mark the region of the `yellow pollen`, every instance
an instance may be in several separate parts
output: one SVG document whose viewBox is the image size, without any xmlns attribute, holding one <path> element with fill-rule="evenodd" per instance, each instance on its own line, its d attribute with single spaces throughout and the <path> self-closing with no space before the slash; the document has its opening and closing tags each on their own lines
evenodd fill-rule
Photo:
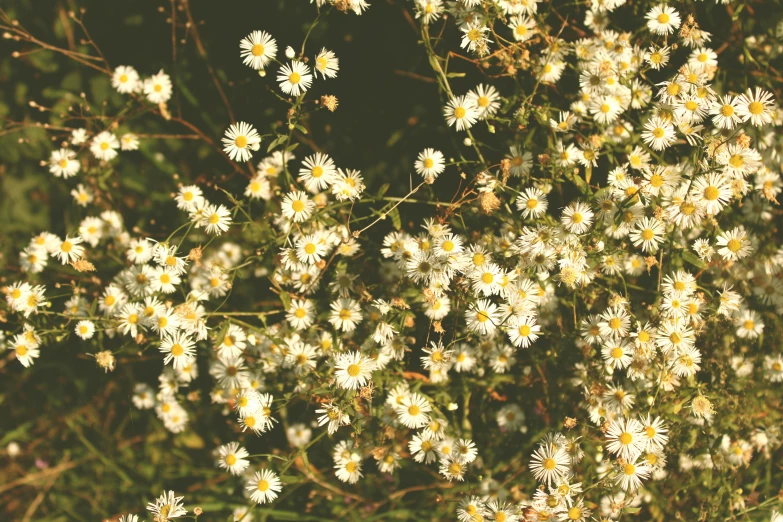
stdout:
<svg viewBox="0 0 783 522">
<path fill-rule="evenodd" d="M 755 102 L 751 102 L 748 106 L 748 111 L 753 115 L 759 115 L 763 113 L 764 109 L 764 108 L 763 104 L 757 101 L 753 101 Z"/>
</svg>

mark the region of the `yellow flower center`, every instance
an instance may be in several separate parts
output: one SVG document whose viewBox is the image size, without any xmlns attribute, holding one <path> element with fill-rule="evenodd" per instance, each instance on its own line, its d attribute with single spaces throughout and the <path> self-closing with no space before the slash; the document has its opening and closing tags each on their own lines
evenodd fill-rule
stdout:
<svg viewBox="0 0 783 522">
<path fill-rule="evenodd" d="M 764 109 L 764 108 L 763 104 L 757 101 L 753 101 L 755 102 L 751 102 L 748 106 L 748 111 L 753 115 L 759 115 L 763 113 Z"/>
</svg>

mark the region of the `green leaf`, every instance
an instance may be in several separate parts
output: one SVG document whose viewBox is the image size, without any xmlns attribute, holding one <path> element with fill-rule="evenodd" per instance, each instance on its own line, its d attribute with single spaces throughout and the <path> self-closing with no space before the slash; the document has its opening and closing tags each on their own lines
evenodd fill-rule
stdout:
<svg viewBox="0 0 783 522">
<path fill-rule="evenodd" d="M 707 267 L 706 263 L 705 263 L 699 258 L 695 255 L 688 251 L 684 250 L 682 253 L 682 259 L 687 262 L 701 269 L 703 269 Z"/>
<path fill-rule="evenodd" d="M 285 310 L 289 310 L 291 303 L 290 296 L 288 292 L 282 291 L 280 294 L 280 298 L 283 304 Z"/>
<path fill-rule="evenodd" d="M 387 191 L 389 189 L 390 185 L 389 183 L 386 183 L 382 185 L 377 193 L 376 197 L 379 199 L 383 197 Z"/>
<path fill-rule="evenodd" d="M 393 226 L 398 230 L 402 229 L 401 220 L 399 210 L 395 207 L 386 214 L 392 219 Z"/>
</svg>

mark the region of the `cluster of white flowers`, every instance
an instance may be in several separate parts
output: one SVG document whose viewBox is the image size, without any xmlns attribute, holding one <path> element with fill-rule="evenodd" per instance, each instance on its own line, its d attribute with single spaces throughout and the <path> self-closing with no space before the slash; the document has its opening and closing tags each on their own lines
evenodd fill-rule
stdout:
<svg viewBox="0 0 783 522">
<path fill-rule="evenodd" d="M 208 364 L 212 401 L 231 417 L 238 437 L 262 436 L 282 424 L 294 453 L 278 472 L 252 466 L 254 457 L 238 441 L 222 445 L 215 451 L 217 467 L 244 478 L 246 497 L 259 504 L 274 501 L 294 460 L 323 435 L 342 437 L 332 450 L 335 478 L 352 486 L 367 478 L 363 460 L 372 456 L 381 475 L 436 463 L 441 476 L 452 483 L 460 522 L 580 521 L 612 519 L 649 501 L 644 485 L 665 480 L 672 471 L 666 459 L 677 456 L 679 470 L 746 468 L 754 457 L 768 458 L 781 441 L 779 425 L 728 427 L 716 418 L 714 398 L 728 378 L 757 379 L 776 391 L 783 380 L 783 352 L 764 338 L 765 327 L 783 312 L 783 248 L 775 234 L 783 144 L 776 131 L 783 119 L 771 92 L 756 86 L 735 94 L 718 78 L 719 54 L 693 16 L 665 4 L 648 6 L 642 27 L 632 35 L 608 28 L 624 0 L 592 2 L 575 39 L 568 40 L 547 23 L 536 0 L 412 0 L 425 48 L 444 99 L 445 124 L 466 136 L 457 160 L 429 146 L 408 161 L 423 181 L 404 198 L 369 195 L 361 171 L 341 167 L 329 154 L 315 150 L 297 163 L 291 144 L 306 97 L 317 79 L 335 79 L 341 66 L 334 52 L 323 48 L 310 60 L 288 47 L 280 64 L 276 39 L 258 30 L 240 41 L 240 60 L 263 77 L 275 65 L 279 90 L 289 98 L 287 135 L 262 136 L 249 122 L 232 123 L 223 136 L 224 153 L 247 178 L 242 201 L 219 186 L 213 200 L 228 196 L 228 204 L 210 203 L 203 192 L 217 186 L 180 185 L 171 204 L 187 214 L 186 222 L 164 239 L 126 229 L 117 211 L 84 218 L 73 235 L 38 234 L 18 255 L 26 279 L 10 282 L 4 290 L 9 311 L 20 316 L 14 334 L 4 341 L 24 367 L 32 366 L 49 338 L 40 332 L 51 314 L 67 322 L 60 339 L 72 333 L 86 342 L 125 337 L 162 353 L 158 389 L 138 382 L 132 400 L 138 409 L 153 409 L 166 428 L 175 434 L 191 428 L 198 411 L 185 391 L 198 374 L 198 360 Z M 471 392 L 486 399 L 481 416 L 495 420 L 500 436 L 512 438 L 543 422 L 528 467 L 539 487 L 510 492 L 470 425 Z M 515 82 L 479 83 L 464 95 L 452 91 L 448 59 L 442 58 L 428 29 L 439 22 L 452 29 L 466 60 L 493 72 L 487 78 L 528 77 L 532 91 Z M 40 281 L 51 257 L 79 272 L 92 271 L 102 252 L 126 252 L 121 266 L 105 280 L 84 281 L 59 309 Z M 163 71 L 143 81 L 131 66 L 116 68 L 111 81 L 117 91 L 164 107 L 174 87 Z M 449 203 L 434 202 L 434 217 L 403 224 L 398 206 L 413 195 L 465 181 L 466 189 Z M 551 371 L 557 365 L 570 376 L 556 385 L 581 391 L 563 432 L 552 431 L 548 409 Z M 139 147 L 137 136 L 104 130 L 93 137 L 88 148 L 98 162 Z M 67 179 L 88 169 L 89 161 L 67 147 L 51 152 L 49 171 Z M 187 514 L 171 491 L 147 508 L 162 521 Z M 362 13 L 369 5 L 361 0 L 314 0 L 318 8 Z M 241 280 L 251 281 L 245 308 L 224 307 Z M 279 414 L 296 397 L 314 405 L 302 420 Z M 81 184 L 72 192 L 78 205 L 92 205 L 93 193 Z M 352 210 L 365 202 L 380 205 L 368 216 L 353 220 Z M 107 371 L 117 364 L 110 349 L 94 355 Z M 265 140 L 271 141 L 264 160 L 246 166 Z M 69 139 L 74 148 L 87 142 L 87 131 L 78 128 Z M 481 478 L 480 490 L 458 485 L 469 473 Z M 385 234 L 368 238 L 366 229 L 390 224 Z M 556 89 L 567 93 L 536 101 L 535 96 Z M 492 452 L 507 451 L 496 441 L 483 439 Z M 336 99 L 320 98 L 320 107 L 334 110 Z M 722 377 L 699 379 L 705 366 Z M 687 450 L 669 443 L 690 436 Z M 250 213 L 264 208 L 263 227 Z M 309 464 L 295 465 L 309 477 Z"/>
</svg>

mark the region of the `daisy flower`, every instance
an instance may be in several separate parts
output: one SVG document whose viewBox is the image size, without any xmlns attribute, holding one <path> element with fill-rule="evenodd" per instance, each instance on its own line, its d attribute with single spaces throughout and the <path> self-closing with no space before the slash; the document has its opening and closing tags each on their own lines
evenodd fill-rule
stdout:
<svg viewBox="0 0 783 522">
<path fill-rule="evenodd" d="M 87 134 L 86 129 L 82 128 L 77 128 L 79 129 L 74 129 L 71 133 L 70 143 L 75 146 L 81 145 L 87 141 Z"/>
<path fill-rule="evenodd" d="M 173 90 L 171 79 L 162 69 L 158 74 L 154 75 L 145 81 L 143 89 L 146 96 L 149 101 L 155 104 L 159 104 L 167 102 L 171 97 Z"/>
<path fill-rule="evenodd" d="M 315 207 L 315 202 L 309 199 L 306 193 L 301 191 L 295 191 L 287 194 L 281 204 L 281 211 L 286 218 L 298 223 L 305 221 L 309 219 Z"/>
<path fill-rule="evenodd" d="M 84 253 L 85 249 L 81 244 L 83 240 L 80 236 L 70 237 L 66 236 L 65 240 L 60 243 L 58 248 L 53 253 L 61 262 L 63 265 L 71 263 L 80 259 Z"/>
<path fill-rule="evenodd" d="M 495 114 L 500 107 L 500 96 L 496 89 L 490 85 L 479 84 L 474 90 L 468 92 L 467 97 L 473 101 L 479 113 L 479 119 L 486 119 Z"/>
<path fill-rule="evenodd" d="M 563 210 L 561 217 L 561 221 L 566 229 L 573 234 L 582 234 L 588 231 L 592 224 L 594 215 L 593 211 L 584 202 L 578 201 L 571 204 Z"/>
<path fill-rule="evenodd" d="M 362 315 L 360 311 L 360 307 L 358 303 L 352 299 L 341 298 L 331 303 L 331 309 L 329 317 L 329 322 L 337 329 L 344 332 L 349 332 L 354 330 L 356 326 L 362 319 Z"/>
<path fill-rule="evenodd" d="M 472 304 L 465 314 L 468 329 L 472 331 L 480 333 L 482 335 L 488 335 L 494 332 L 500 321 L 500 316 L 497 305 L 486 299 L 479 299 L 476 303 Z"/>
<path fill-rule="evenodd" d="M 252 156 L 252 152 L 258 150 L 260 146 L 261 138 L 255 128 L 249 124 L 244 122 L 240 122 L 237 124 L 232 124 L 226 131 L 223 139 L 224 151 L 232 160 L 244 162 L 249 161 Z"/>
<path fill-rule="evenodd" d="M 714 125 L 720 129 L 724 129 L 731 130 L 743 120 L 738 113 L 739 100 L 730 95 L 726 95 L 721 98 L 718 98 L 711 103 L 709 112 L 713 117 L 712 121 Z"/>
<path fill-rule="evenodd" d="M 630 459 L 634 462 L 627 462 L 621 465 L 617 475 L 616 482 L 620 487 L 626 491 L 633 492 L 637 491 L 642 485 L 642 480 L 648 479 L 651 473 L 651 469 L 644 460 L 635 461 L 635 459 Z"/>
<path fill-rule="evenodd" d="M 665 227 L 663 223 L 653 217 L 645 217 L 636 223 L 634 230 L 630 233 L 630 238 L 635 246 L 641 246 L 643 252 L 647 252 L 654 254 L 658 249 L 659 244 L 663 241 L 665 232 Z"/>
<path fill-rule="evenodd" d="M 704 212 L 708 215 L 716 215 L 728 204 L 732 196 L 731 188 L 725 177 L 719 173 L 712 172 L 704 176 L 701 176 L 694 181 L 691 188 L 691 193 L 694 197 L 703 207 Z"/>
<path fill-rule="evenodd" d="M 317 419 L 319 427 L 328 423 L 327 430 L 330 435 L 334 434 L 340 426 L 350 425 L 350 418 L 336 405 L 332 403 L 327 403 L 322 408 L 315 411 L 316 414 L 323 414 Z"/>
<path fill-rule="evenodd" d="M 322 48 L 322 49 L 315 58 L 314 70 L 316 74 L 320 73 L 324 79 L 329 78 L 335 78 L 339 69 L 339 61 L 334 52 L 326 49 L 327 48 Z"/>
<path fill-rule="evenodd" d="M 336 470 L 335 475 L 340 480 L 352 484 L 356 484 L 362 475 L 361 470 L 361 462 L 360 457 L 357 456 L 356 458 L 344 459 L 336 463 L 335 468 Z"/>
<path fill-rule="evenodd" d="M 418 429 L 428 424 L 430 419 L 428 414 L 432 411 L 431 403 L 423 396 L 417 393 L 414 393 L 403 398 L 402 403 L 395 408 L 397 414 L 401 423 L 405 426 L 412 429 Z"/>
<path fill-rule="evenodd" d="M 540 445 L 533 453 L 530 463 L 529 468 L 536 480 L 549 485 L 559 480 L 570 472 L 570 457 L 563 447 L 557 447 L 548 445 Z"/>
<path fill-rule="evenodd" d="M 740 226 L 733 229 L 727 232 L 723 232 L 717 237 L 716 244 L 718 248 L 717 253 L 722 256 L 725 261 L 735 261 L 747 257 L 752 251 L 751 241 L 747 233 L 744 228 Z"/>
<path fill-rule="evenodd" d="M 764 367 L 765 373 L 765 377 L 772 382 L 783 382 L 783 356 L 779 355 L 774 356 L 765 356 Z"/>
<path fill-rule="evenodd" d="M 541 327 L 537 323 L 535 316 L 512 316 L 508 321 L 506 328 L 507 333 L 512 344 L 516 347 L 528 348 L 531 344 L 537 340 Z"/>
<path fill-rule="evenodd" d="M 487 44 L 491 43 L 486 34 L 489 30 L 489 27 L 477 21 L 460 28 L 463 33 L 461 41 L 461 48 L 466 49 L 472 52 L 477 52 L 481 53 L 487 49 Z"/>
<path fill-rule="evenodd" d="M 194 353 L 195 343 L 188 335 L 183 332 L 178 332 L 173 335 L 164 337 L 160 345 L 160 351 L 165 355 L 164 364 L 171 362 L 175 370 L 184 368 L 193 362 L 194 358 Z"/>
<path fill-rule="evenodd" d="M 302 62 L 298 61 L 293 61 L 288 65 L 284 65 L 279 69 L 277 79 L 283 92 L 289 95 L 298 96 L 305 93 L 310 87 L 312 83 L 313 77 L 308 66 Z"/>
<path fill-rule="evenodd" d="M 84 340 L 90 339 L 94 334 L 95 330 L 95 326 L 93 322 L 88 320 L 82 320 L 77 323 L 74 329 L 75 334 Z"/>
<path fill-rule="evenodd" d="M 228 471 L 233 475 L 241 475 L 249 465 L 247 458 L 249 454 L 246 449 L 242 447 L 236 442 L 232 442 L 218 448 L 218 466 Z"/>
<path fill-rule="evenodd" d="M 262 504 L 274 501 L 277 497 L 282 488 L 282 483 L 276 474 L 268 469 L 265 469 L 255 473 L 248 481 L 246 485 L 246 490 L 251 492 L 250 499 L 258 504 Z"/>
<path fill-rule="evenodd" d="M 519 195 L 516 201 L 516 208 L 521 211 L 524 218 L 538 218 L 545 214 L 548 207 L 548 200 L 546 195 L 539 188 L 527 188 Z"/>
<path fill-rule="evenodd" d="M 355 390 L 365 386 L 371 379 L 372 372 L 375 368 L 374 362 L 357 351 L 350 351 L 337 356 L 335 363 L 335 378 L 338 386 L 343 389 L 348 389 Z"/>
<path fill-rule="evenodd" d="M 295 244 L 295 251 L 297 259 L 301 262 L 312 265 L 318 263 L 327 253 L 327 248 L 324 242 L 314 235 L 306 235 L 296 239 Z"/>
<path fill-rule="evenodd" d="M 120 146 L 119 142 L 113 134 L 107 131 L 103 131 L 93 138 L 90 145 L 90 150 L 97 159 L 104 161 L 109 161 L 113 159 L 118 155 L 117 150 Z"/>
<path fill-rule="evenodd" d="M 663 420 L 659 417 L 652 419 L 650 415 L 645 416 L 640 418 L 640 422 L 642 426 L 643 430 L 646 451 L 655 451 L 662 450 L 668 442 L 668 437 L 666 434 L 668 430 Z"/>
<path fill-rule="evenodd" d="M 129 93 L 136 92 L 140 85 L 138 72 L 133 67 L 129 66 L 119 66 L 113 71 L 111 83 L 114 88 L 120 93 L 126 94 Z"/>
<path fill-rule="evenodd" d="M 620 419 L 611 421 L 608 429 L 606 433 L 607 443 L 607 450 L 628 461 L 634 460 L 644 449 L 647 443 L 646 441 L 642 424 L 637 419 Z"/>
<path fill-rule="evenodd" d="M 15 356 L 20 363 L 26 368 L 30 367 L 34 362 L 34 360 L 40 356 L 40 351 L 37 343 L 33 342 L 26 338 L 24 334 L 17 334 L 11 341 L 10 346 L 13 350 Z"/>
<path fill-rule="evenodd" d="M 755 92 L 749 88 L 746 93 L 739 96 L 737 100 L 736 114 L 745 122 L 750 121 L 752 125 L 759 127 L 771 123 L 774 115 L 774 98 L 771 93 L 756 86 Z"/>
<path fill-rule="evenodd" d="M 760 320 L 758 314 L 750 310 L 744 310 L 739 314 L 737 316 L 734 322 L 738 337 L 748 339 L 756 339 L 763 333 L 764 325 Z"/>
<path fill-rule="evenodd" d="M 126 133 L 120 138 L 121 150 L 124 151 L 133 151 L 139 149 L 139 139 L 135 134 L 131 133 Z"/>
<path fill-rule="evenodd" d="M 457 131 L 463 131 L 473 126 L 479 118 L 480 112 L 473 99 L 468 96 L 458 96 L 451 98 L 443 112 L 449 126 L 455 126 Z"/>
<path fill-rule="evenodd" d="M 292 300 L 291 305 L 286 314 L 286 319 L 293 329 L 298 330 L 306 329 L 313 324 L 315 313 L 315 307 L 311 300 L 300 299 L 298 300 Z"/>
<path fill-rule="evenodd" d="M 157 499 L 154 503 L 148 503 L 147 510 L 151 512 L 154 517 L 161 521 L 167 521 L 187 514 L 187 510 L 183 507 L 182 502 L 183 496 L 176 497 L 174 491 L 168 491 L 168 493 L 164 492 L 162 496 Z"/>
<path fill-rule="evenodd" d="M 513 16 L 509 21 L 508 27 L 512 32 L 515 41 L 520 42 L 525 42 L 535 35 L 536 31 L 536 22 L 527 16 Z"/>
<path fill-rule="evenodd" d="M 262 174 L 259 174 L 251 180 L 246 187 L 244 194 L 248 197 L 254 199 L 261 199 L 268 200 L 272 198 L 271 190 L 271 186 L 266 176 Z"/>
<path fill-rule="evenodd" d="M 442 153 L 432 148 L 427 148 L 419 154 L 415 163 L 414 166 L 417 173 L 427 180 L 435 180 L 445 169 L 445 159 Z"/>
<path fill-rule="evenodd" d="M 304 184 L 307 190 L 315 193 L 328 187 L 334 180 L 336 170 L 334 162 L 327 154 L 317 153 L 305 158 L 299 171 L 299 176 L 298 180 Z"/>
<path fill-rule="evenodd" d="M 671 34 L 680 27 L 681 20 L 680 16 L 676 10 L 666 5 L 660 4 L 651 9 L 646 16 L 648 29 L 655 34 L 666 35 Z"/>
<path fill-rule="evenodd" d="M 653 117 L 644 124 L 642 136 L 643 141 L 655 151 L 661 151 L 673 144 L 676 140 L 674 128 L 671 122 L 659 117 Z"/>
<path fill-rule="evenodd" d="M 344 170 L 338 168 L 332 187 L 332 193 L 338 201 L 353 200 L 359 196 L 366 188 L 359 170 L 346 169 Z"/>
<path fill-rule="evenodd" d="M 76 152 L 62 148 L 52 152 L 49 161 L 49 172 L 58 177 L 62 177 L 66 179 L 73 176 L 79 172 L 80 168 L 80 164 L 76 157 Z"/>
<path fill-rule="evenodd" d="M 259 70 L 263 69 L 271 60 L 275 58 L 277 51 L 277 44 L 273 37 L 266 32 L 256 30 L 251 33 L 240 41 L 240 56 L 243 60 L 243 63 L 252 69 Z"/>
</svg>

